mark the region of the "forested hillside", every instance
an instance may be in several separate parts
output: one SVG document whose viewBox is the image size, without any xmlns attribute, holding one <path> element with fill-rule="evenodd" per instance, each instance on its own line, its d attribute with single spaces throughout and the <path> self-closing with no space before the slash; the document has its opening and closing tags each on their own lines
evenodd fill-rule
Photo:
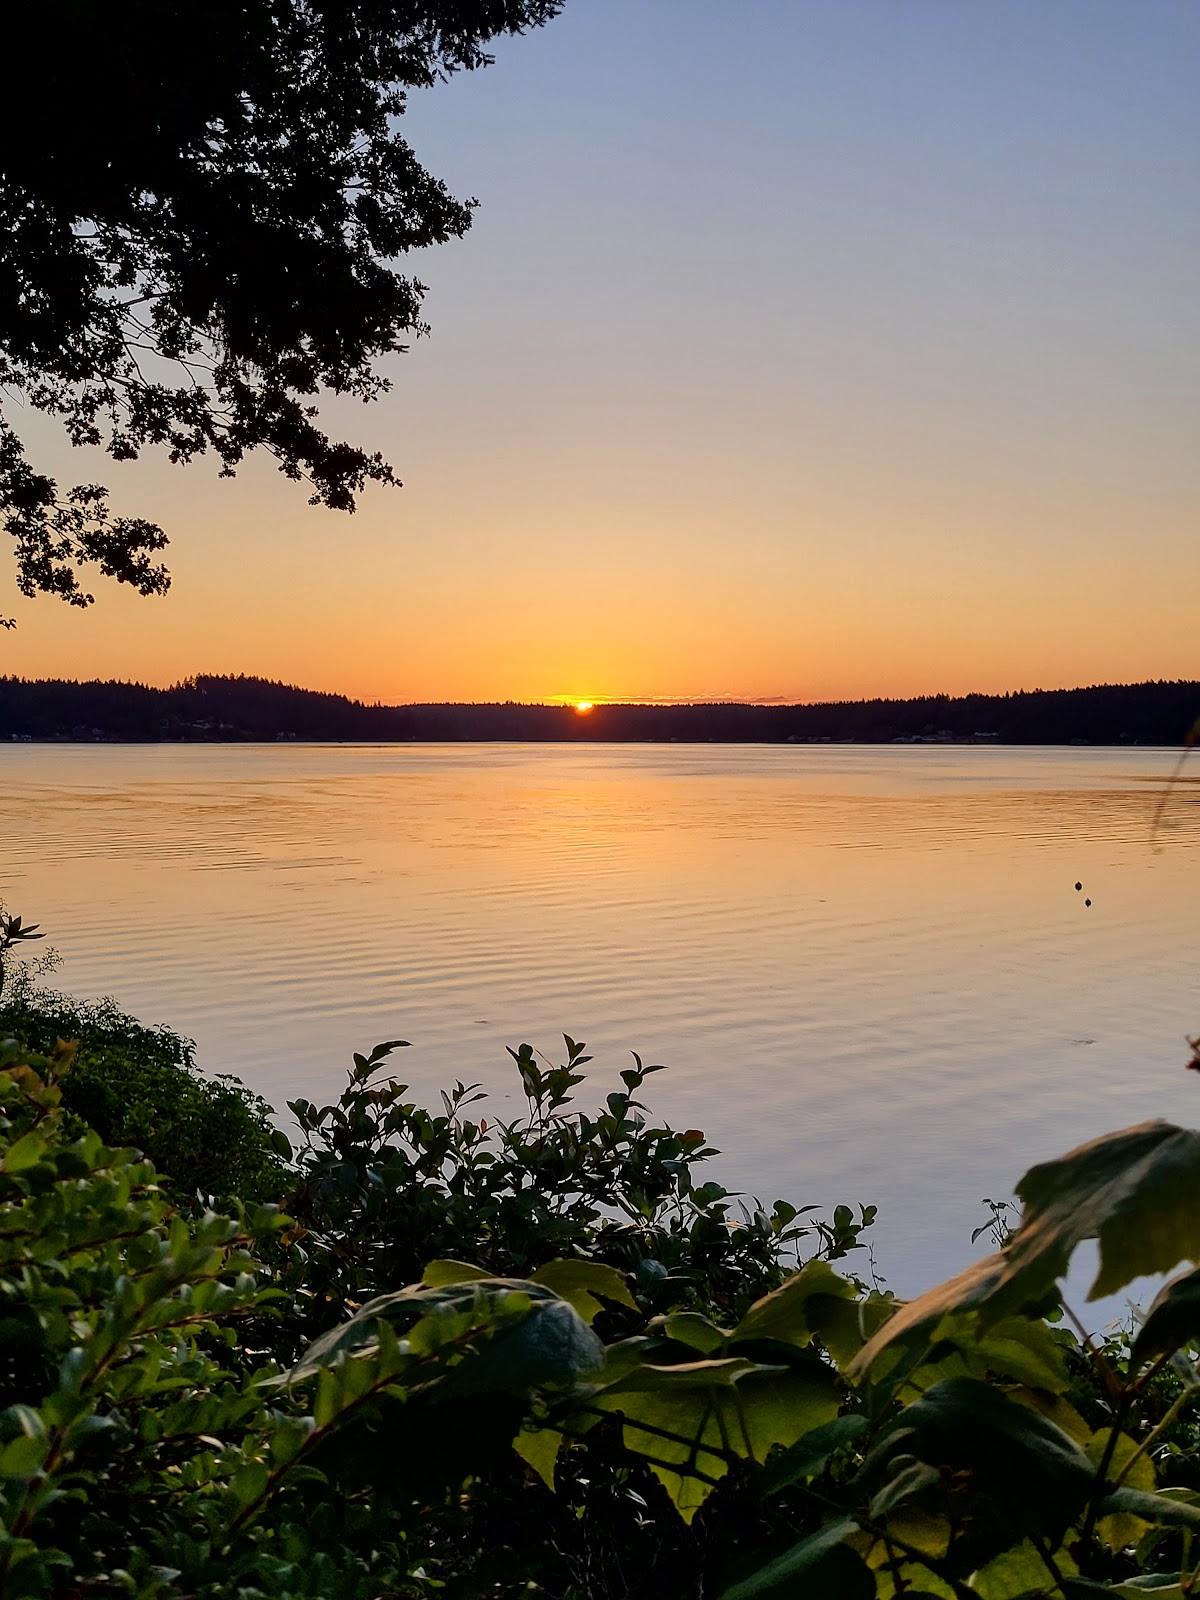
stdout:
<svg viewBox="0 0 1200 1600">
<path fill-rule="evenodd" d="M 792 741 L 1065 743 L 1178 745 L 1186 741 L 1200 713 L 1200 682 L 1178 681 L 983 695 L 787 705 L 732 704 L 598 705 L 581 716 L 572 705 L 488 704 L 370 705 L 341 696 L 244 676 L 197 676 L 163 690 L 132 683 L 0 678 L 0 735 L 1 739 L 148 741 L 346 740 L 524 740 L 780 742 Z"/>
</svg>

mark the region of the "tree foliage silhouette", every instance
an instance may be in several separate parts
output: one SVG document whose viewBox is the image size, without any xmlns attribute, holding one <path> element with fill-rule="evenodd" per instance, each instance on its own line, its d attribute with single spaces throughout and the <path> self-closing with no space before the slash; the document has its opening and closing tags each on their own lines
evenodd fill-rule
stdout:
<svg viewBox="0 0 1200 1600">
<path fill-rule="evenodd" d="M 253 677 L 198 675 L 164 689 L 112 681 L 32 680 L 0 675 L 0 740 L 255 741 L 292 737 L 305 741 L 508 741 L 766 743 L 804 742 L 979 741 L 1012 744 L 1179 745 L 1194 724 L 1200 684 L 1190 680 L 1004 694 L 788 705 L 738 704 L 601 704 L 583 718 L 568 704 L 372 704 Z"/>
<path fill-rule="evenodd" d="M 165 591 L 170 578 L 158 558 L 168 539 L 155 523 L 111 512 L 105 488 L 87 483 L 64 489 L 31 464 L 12 425 L 12 402 L 59 418 L 73 444 L 100 446 L 119 461 L 158 445 L 178 464 L 211 451 L 229 476 L 252 449 L 269 451 L 287 477 L 308 482 L 312 503 L 349 511 L 367 482 L 396 483 L 392 466 L 379 455 L 326 436 L 313 399 L 323 391 L 370 401 L 388 389 L 377 362 L 422 332 L 423 284 L 397 269 L 398 257 L 464 234 L 475 202 L 455 199 L 396 132 L 410 90 L 488 63 L 487 43 L 545 23 L 564 0 L 130 0 L 116 7 L 73 0 L 12 0 L 4 15 L 8 70 L 0 125 L 0 407 L 0 513 L 15 544 L 18 588 L 26 595 L 49 592 L 76 606 L 92 602 L 80 570 L 91 566 L 147 595 Z"/>
</svg>

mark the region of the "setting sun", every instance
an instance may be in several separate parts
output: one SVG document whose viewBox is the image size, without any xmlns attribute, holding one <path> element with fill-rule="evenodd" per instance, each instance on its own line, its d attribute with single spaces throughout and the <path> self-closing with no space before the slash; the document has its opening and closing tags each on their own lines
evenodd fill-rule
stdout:
<svg viewBox="0 0 1200 1600">
<path fill-rule="evenodd" d="M 581 716 L 589 714 L 593 709 L 593 702 L 584 700 L 575 702 L 575 708 L 576 714 Z"/>
</svg>

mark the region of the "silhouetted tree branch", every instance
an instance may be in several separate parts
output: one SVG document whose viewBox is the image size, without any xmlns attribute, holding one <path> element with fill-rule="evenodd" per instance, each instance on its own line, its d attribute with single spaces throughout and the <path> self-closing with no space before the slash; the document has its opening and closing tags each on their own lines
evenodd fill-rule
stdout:
<svg viewBox="0 0 1200 1600">
<path fill-rule="evenodd" d="M 14 401 L 59 418 L 73 444 L 99 446 L 120 461 L 158 445 L 178 464 L 211 452 L 227 476 L 256 448 L 272 454 L 287 477 L 308 482 L 311 502 L 350 512 L 365 484 L 398 481 L 384 457 L 325 435 L 313 399 L 324 390 L 370 402 L 389 388 L 376 363 L 422 333 L 423 284 L 397 270 L 398 257 L 464 234 L 475 202 L 456 200 L 395 131 L 409 90 L 488 63 L 488 41 L 546 23 L 564 0 L 133 0 L 101 7 L 74 0 L 12 0 L 3 17 L 7 83 L 0 107 L 0 513 L 15 544 L 18 588 L 88 605 L 79 569 L 91 565 L 146 594 L 165 592 L 170 576 L 156 557 L 168 542 L 162 529 L 144 519 L 112 516 L 103 487 L 83 484 L 65 491 L 29 464 L 4 403 Z"/>
</svg>

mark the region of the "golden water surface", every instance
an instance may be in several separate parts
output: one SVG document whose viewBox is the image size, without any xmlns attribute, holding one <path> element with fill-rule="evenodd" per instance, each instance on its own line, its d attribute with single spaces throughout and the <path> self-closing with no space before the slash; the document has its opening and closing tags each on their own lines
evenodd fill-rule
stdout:
<svg viewBox="0 0 1200 1600">
<path fill-rule="evenodd" d="M 1005 1195 L 1025 1165 L 1108 1128 L 1156 1114 L 1200 1121 L 1200 1076 L 1184 1071 L 1187 1033 L 1200 1031 L 1197 906 L 1200 789 L 1180 783 L 1156 837 L 1151 822 L 1172 753 L 1151 750 L 695 746 L 283 746 L 27 746 L 0 747 L 1 893 L 11 909 L 44 923 L 62 954 L 61 985 L 83 994 L 108 992 L 145 1020 L 167 1021 L 197 1039 L 205 1068 L 239 1073 L 280 1109 L 294 1096 L 332 1097 L 352 1049 L 404 1036 L 403 1076 L 429 1095 L 452 1078 L 483 1082 L 518 1106 L 504 1045 L 527 1039 L 553 1056 L 562 1031 L 589 1042 L 606 1091 L 632 1048 L 672 1069 L 651 1081 L 654 1109 L 682 1126 L 701 1126 L 722 1149 L 721 1178 L 767 1200 L 877 1202 L 879 1267 L 901 1291 L 966 1262 L 982 1195 Z"/>
</svg>

